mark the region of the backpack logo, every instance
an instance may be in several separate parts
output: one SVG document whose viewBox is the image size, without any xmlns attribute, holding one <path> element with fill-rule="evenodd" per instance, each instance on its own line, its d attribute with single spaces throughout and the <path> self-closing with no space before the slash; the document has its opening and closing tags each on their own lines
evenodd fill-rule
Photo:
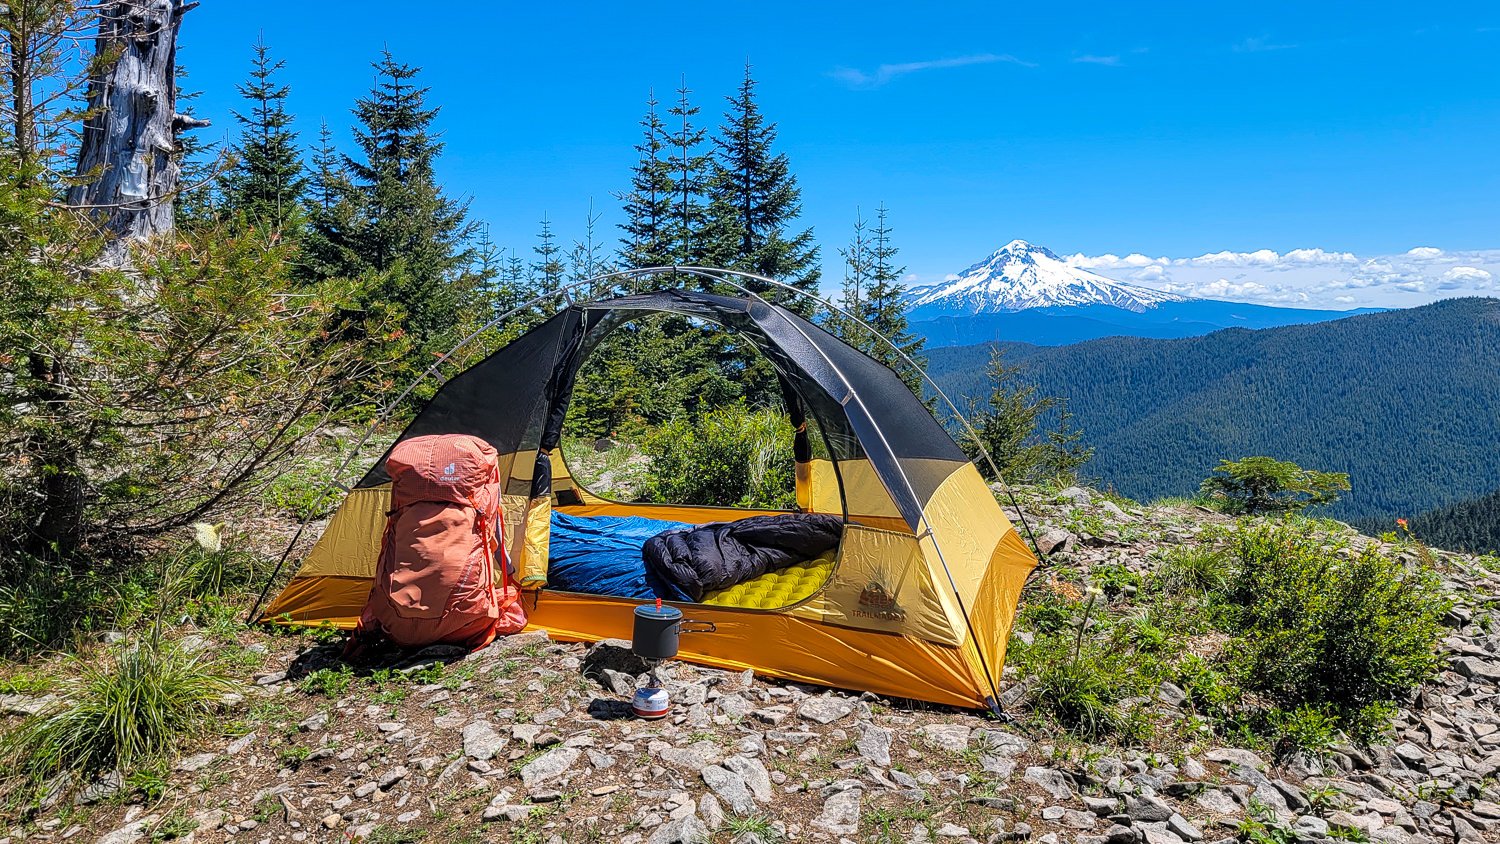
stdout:
<svg viewBox="0 0 1500 844">
<path fill-rule="evenodd" d="M 457 483 L 457 466 L 456 462 L 450 462 L 447 466 L 443 468 L 442 473 L 438 480 L 439 483 L 448 484 L 453 484 Z"/>
</svg>

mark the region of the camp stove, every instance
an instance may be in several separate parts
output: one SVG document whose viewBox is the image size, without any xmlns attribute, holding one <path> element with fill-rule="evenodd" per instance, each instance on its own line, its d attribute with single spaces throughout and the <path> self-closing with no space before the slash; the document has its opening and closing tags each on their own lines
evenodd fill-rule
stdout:
<svg viewBox="0 0 1500 844">
<path fill-rule="evenodd" d="M 632 703 L 632 710 L 639 718 L 654 719 L 665 717 L 670 711 L 670 698 L 657 676 L 657 670 L 661 663 L 676 656 L 679 651 L 679 636 L 683 633 L 716 633 L 715 623 L 684 619 L 681 609 L 664 605 L 659 597 L 654 605 L 640 605 L 635 608 L 631 650 L 648 664 L 648 686 L 636 690 Z"/>
</svg>

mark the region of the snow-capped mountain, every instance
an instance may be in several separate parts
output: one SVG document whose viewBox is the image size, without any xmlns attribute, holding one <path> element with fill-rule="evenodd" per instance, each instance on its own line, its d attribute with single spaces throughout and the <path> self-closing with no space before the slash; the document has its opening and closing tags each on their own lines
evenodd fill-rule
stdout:
<svg viewBox="0 0 1500 844">
<path fill-rule="evenodd" d="M 909 289 L 907 297 L 913 320 L 949 315 L 1014 312 L 1035 308 L 1104 305 L 1140 313 L 1166 302 L 1185 302 L 1185 297 L 1122 283 L 1068 264 L 1046 248 L 1015 239 L 982 261 L 966 269 L 954 279 Z"/>
<path fill-rule="evenodd" d="M 1113 336 L 1172 338 L 1199 336 L 1226 328 L 1261 328 L 1319 322 L 1363 313 L 1299 309 L 1185 297 L 1124 283 L 1069 265 L 1047 249 L 1017 239 L 952 279 L 910 289 L 906 295 L 911 331 L 923 337 L 929 348 L 995 341 L 1015 341 L 1040 345 L 1060 345 Z"/>
</svg>

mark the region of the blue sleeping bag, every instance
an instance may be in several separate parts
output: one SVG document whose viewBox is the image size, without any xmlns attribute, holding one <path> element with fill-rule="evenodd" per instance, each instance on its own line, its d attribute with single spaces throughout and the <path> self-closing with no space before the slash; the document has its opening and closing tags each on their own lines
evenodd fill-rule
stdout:
<svg viewBox="0 0 1500 844">
<path fill-rule="evenodd" d="M 560 590 L 647 600 L 687 601 L 691 599 L 684 591 L 647 571 L 641 550 L 647 540 L 665 531 L 692 528 L 691 524 L 638 517 L 578 517 L 552 511 L 549 553 L 548 588 Z"/>
</svg>

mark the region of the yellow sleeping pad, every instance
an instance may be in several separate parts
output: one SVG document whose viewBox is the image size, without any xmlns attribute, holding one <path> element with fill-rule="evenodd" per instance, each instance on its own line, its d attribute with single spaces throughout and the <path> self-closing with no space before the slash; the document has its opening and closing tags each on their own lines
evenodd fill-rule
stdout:
<svg viewBox="0 0 1500 844">
<path fill-rule="evenodd" d="M 703 604 L 740 608 L 775 609 L 792 605 L 804 600 L 820 589 L 827 580 L 833 568 L 835 550 L 830 550 L 819 557 L 805 562 L 797 563 L 780 570 L 767 573 L 731 587 L 707 593 L 702 600 Z"/>
</svg>

